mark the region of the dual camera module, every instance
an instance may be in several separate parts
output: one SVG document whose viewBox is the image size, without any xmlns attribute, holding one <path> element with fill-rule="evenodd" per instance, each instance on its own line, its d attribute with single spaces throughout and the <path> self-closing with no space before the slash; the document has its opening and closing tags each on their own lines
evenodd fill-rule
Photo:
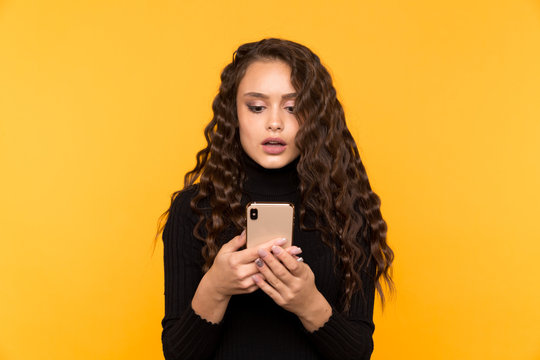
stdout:
<svg viewBox="0 0 540 360">
<path fill-rule="evenodd" d="M 252 208 L 251 210 L 250 208 L 250 218 L 253 220 L 257 220 L 258 216 L 258 210 L 256 208 Z"/>
</svg>

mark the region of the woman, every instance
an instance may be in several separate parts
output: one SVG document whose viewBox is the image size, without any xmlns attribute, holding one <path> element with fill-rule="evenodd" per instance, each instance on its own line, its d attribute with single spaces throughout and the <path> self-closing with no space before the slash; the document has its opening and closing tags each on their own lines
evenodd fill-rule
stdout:
<svg viewBox="0 0 540 360">
<path fill-rule="evenodd" d="M 233 61 L 222 71 L 219 92 L 213 102 L 213 118 L 204 131 L 209 145 L 198 153 L 196 167 L 185 175 L 185 188 L 172 194 L 168 218 L 163 231 L 165 278 L 165 315 L 162 321 L 163 351 L 167 359 L 369 359 L 373 350 L 373 308 L 376 288 L 384 305 L 384 296 L 380 282 L 383 278 L 392 291 L 393 287 L 390 271 L 394 256 L 386 241 L 386 224 L 381 215 L 379 197 L 372 191 L 355 143 L 346 126 L 343 110 L 336 96 L 331 77 L 316 55 L 300 44 L 285 40 L 270 38 L 240 46 L 233 55 Z M 284 248 L 278 238 L 255 248 L 245 248 L 245 205 L 250 201 L 281 201 L 294 203 L 296 212 L 292 246 Z"/>
</svg>

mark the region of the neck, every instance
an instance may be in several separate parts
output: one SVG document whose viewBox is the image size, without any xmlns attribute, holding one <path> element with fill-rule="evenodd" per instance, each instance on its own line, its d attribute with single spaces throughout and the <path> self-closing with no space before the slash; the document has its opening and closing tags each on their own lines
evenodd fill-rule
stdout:
<svg viewBox="0 0 540 360">
<path fill-rule="evenodd" d="M 275 169 L 269 169 L 265 168 L 256 162 L 243 150 L 241 160 L 245 172 L 246 178 L 244 185 L 244 189 L 249 192 L 265 195 L 283 195 L 293 193 L 297 191 L 299 186 L 299 180 L 296 168 L 300 157 L 298 157 L 288 164 L 281 168 Z"/>
</svg>

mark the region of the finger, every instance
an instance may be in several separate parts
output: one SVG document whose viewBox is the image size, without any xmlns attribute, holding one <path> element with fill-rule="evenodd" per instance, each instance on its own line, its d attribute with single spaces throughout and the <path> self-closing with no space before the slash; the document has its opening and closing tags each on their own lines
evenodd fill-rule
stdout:
<svg viewBox="0 0 540 360">
<path fill-rule="evenodd" d="M 251 249 L 246 249 L 236 252 L 233 256 L 235 257 L 234 261 L 239 264 L 249 264 L 252 271 L 246 273 L 241 277 L 250 276 L 254 274 L 259 271 L 252 265 L 255 260 L 259 258 L 258 249 L 259 247 Z M 264 243 L 260 246 L 269 252 L 273 244 L 278 244 L 282 243 L 283 239 L 281 238 L 277 238 Z M 291 246 L 285 250 L 295 257 L 297 260 L 298 255 L 302 253 L 302 249 L 297 246 Z"/>
<path fill-rule="evenodd" d="M 267 266 L 259 267 L 259 271 L 267 267 L 269 268 L 273 276 L 274 276 L 282 282 L 286 284 L 290 284 L 294 280 L 293 276 L 290 272 L 272 253 L 268 252 L 263 249 L 259 249 L 259 256 L 264 262 Z M 277 246 L 273 246 L 273 250 L 279 253 L 285 252 L 281 247 Z M 268 279 L 271 281 L 274 279 Z"/>
<path fill-rule="evenodd" d="M 237 271 L 236 275 L 237 274 L 238 278 L 243 279 L 250 277 L 255 274 L 259 273 L 259 269 L 255 264 L 254 262 L 250 262 L 252 263 L 238 265 Z"/>
<path fill-rule="evenodd" d="M 273 299 L 278 305 L 284 303 L 284 301 L 278 291 L 277 291 L 271 286 L 265 280 L 261 279 L 259 275 L 253 275 L 252 277 L 257 286 Z"/>
<path fill-rule="evenodd" d="M 255 260 L 255 263 L 258 269 L 259 273 L 259 274 L 256 275 L 263 275 L 267 283 L 279 292 L 283 287 L 283 283 L 272 271 L 265 263 L 261 258 L 259 258 Z M 272 255 L 267 255 L 270 256 Z"/>
<path fill-rule="evenodd" d="M 253 279 L 252 275 L 248 277 L 237 282 L 237 283 L 234 289 L 234 294 L 247 294 L 252 292 L 258 289 L 259 288 L 258 286 Z M 259 276 L 261 276 L 260 273 Z"/>
<path fill-rule="evenodd" d="M 302 253 L 302 249 L 300 247 L 294 246 L 292 246 L 285 249 L 285 251 L 286 251 L 290 254 L 294 256 L 298 255 Z"/>
<path fill-rule="evenodd" d="M 245 293 L 248 294 L 253 292 L 259 289 L 259 286 L 256 284 L 253 285 L 253 286 L 247 289 Z"/>
<path fill-rule="evenodd" d="M 278 243 L 283 238 L 277 238 L 268 241 L 257 246 L 258 247 L 249 248 L 239 251 L 235 254 L 239 263 L 245 263 L 243 264 L 251 263 L 259 257 L 258 250 L 260 248 L 262 248 L 269 252 L 271 248 L 276 242 Z"/>
<path fill-rule="evenodd" d="M 304 269 L 303 265 L 303 259 L 300 261 L 298 260 L 302 258 L 295 257 L 288 252 L 283 250 L 276 246 L 272 247 L 272 251 L 274 255 L 289 271 L 292 275 L 297 277 L 301 275 Z"/>
<path fill-rule="evenodd" d="M 303 258 L 299 257 L 298 254 L 299 256 L 302 252 L 301 248 L 296 246 L 293 246 L 286 249 L 284 250 L 286 251 L 293 256 L 293 257 L 296 261 L 300 261 L 302 262 L 304 261 Z"/>
<path fill-rule="evenodd" d="M 230 253 L 235 251 L 242 247 L 246 242 L 246 232 L 244 229 L 243 232 L 239 235 L 235 237 L 221 247 L 220 252 Z"/>
</svg>

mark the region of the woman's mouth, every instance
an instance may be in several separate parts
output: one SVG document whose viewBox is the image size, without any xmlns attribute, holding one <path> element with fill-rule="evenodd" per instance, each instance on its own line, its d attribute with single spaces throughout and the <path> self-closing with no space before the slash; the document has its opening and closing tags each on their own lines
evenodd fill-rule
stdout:
<svg viewBox="0 0 540 360">
<path fill-rule="evenodd" d="M 280 154 L 285 151 L 286 147 L 286 142 L 279 138 L 266 138 L 262 143 L 263 150 L 268 154 L 272 155 L 276 155 Z"/>
</svg>

